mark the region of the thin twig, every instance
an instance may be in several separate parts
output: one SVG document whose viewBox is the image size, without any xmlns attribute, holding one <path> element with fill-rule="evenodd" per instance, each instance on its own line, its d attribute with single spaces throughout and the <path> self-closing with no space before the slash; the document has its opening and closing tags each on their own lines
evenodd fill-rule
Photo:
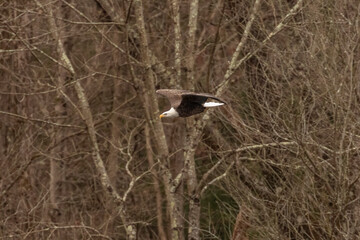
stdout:
<svg viewBox="0 0 360 240">
<path fill-rule="evenodd" d="M 17 118 L 29 121 L 38 122 L 48 124 L 55 126 L 62 127 L 66 127 L 73 128 L 82 129 L 85 128 L 80 126 L 68 124 L 62 124 L 45 120 L 41 119 L 38 119 L 25 116 L 8 112 L 2 111 L 0 111 L 0 114 L 2 114 Z"/>
</svg>

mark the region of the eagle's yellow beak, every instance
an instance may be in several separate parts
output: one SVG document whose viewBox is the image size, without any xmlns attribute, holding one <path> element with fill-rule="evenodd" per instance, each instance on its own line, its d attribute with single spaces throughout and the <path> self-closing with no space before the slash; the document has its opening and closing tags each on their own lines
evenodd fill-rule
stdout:
<svg viewBox="0 0 360 240">
<path fill-rule="evenodd" d="M 161 114 L 159 117 L 160 119 L 166 115 Z"/>
</svg>

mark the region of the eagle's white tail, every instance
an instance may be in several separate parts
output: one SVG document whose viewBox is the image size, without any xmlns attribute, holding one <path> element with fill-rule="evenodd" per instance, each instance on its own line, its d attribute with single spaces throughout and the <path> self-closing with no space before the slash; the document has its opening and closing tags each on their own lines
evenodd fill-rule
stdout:
<svg viewBox="0 0 360 240">
<path fill-rule="evenodd" d="M 225 104 L 223 103 L 211 102 L 207 102 L 202 105 L 207 108 L 208 107 L 215 107 L 220 106 Z"/>
</svg>

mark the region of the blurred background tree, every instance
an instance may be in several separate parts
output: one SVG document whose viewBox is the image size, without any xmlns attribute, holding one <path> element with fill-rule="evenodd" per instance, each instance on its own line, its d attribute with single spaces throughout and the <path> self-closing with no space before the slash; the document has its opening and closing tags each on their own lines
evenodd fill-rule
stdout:
<svg viewBox="0 0 360 240">
<path fill-rule="evenodd" d="M 0 100 L 0 239 L 315 239 L 360 239 L 360 197 L 359 120 L 360 2 L 355 0 L 341 1 L 259 1 L 179 1 L 101 0 L 87 1 L 61 0 L 56 1 L 40 0 L 28 1 L 16 0 L 0 2 Z M 159 110 L 167 109 L 168 103 L 156 96 L 155 90 L 160 88 L 179 88 L 212 93 L 227 100 L 228 105 L 187 119 L 158 120 Z"/>
</svg>

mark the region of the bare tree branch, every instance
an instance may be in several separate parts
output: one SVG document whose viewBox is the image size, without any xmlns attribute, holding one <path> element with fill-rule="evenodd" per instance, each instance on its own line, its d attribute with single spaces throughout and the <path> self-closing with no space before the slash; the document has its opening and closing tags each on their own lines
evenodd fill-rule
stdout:
<svg viewBox="0 0 360 240">
<path fill-rule="evenodd" d="M 83 129 L 83 127 L 75 125 L 69 124 L 62 124 L 45 120 L 41 119 L 31 118 L 32 117 L 23 116 L 16 114 L 8 112 L 0 111 L 0 114 L 2 114 L 17 118 L 24 120 L 36 122 L 43 123 L 59 127 L 65 127 L 72 128 Z"/>
<path fill-rule="evenodd" d="M 85 91 L 80 82 L 75 82 L 75 88 L 77 95 L 79 99 L 80 109 L 85 121 L 92 146 L 92 153 L 96 168 L 100 174 L 101 182 L 104 188 L 117 204 L 117 210 L 121 217 L 124 223 L 126 232 L 129 239 L 136 239 L 136 227 L 134 224 L 130 223 L 125 208 L 124 202 L 122 198 L 116 190 L 110 181 L 109 177 L 106 171 L 104 163 L 101 156 L 97 140 L 95 128 L 93 118 L 88 101 L 85 94 Z M 49 8 L 49 17 L 48 19 L 52 29 L 53 34 L 55 34 L 55 39 L 58 39 L 57 46 L 57 51 L 62 62 L 70 72 L 72 76 L 76 76 L 75 70 L 65 50 L 64 45 L 61 39 L 57 36 L 58 32 L 51 8 Z M 42 6 L 40 2 L 37 1 L 38 6 Z"/>
</svg>

